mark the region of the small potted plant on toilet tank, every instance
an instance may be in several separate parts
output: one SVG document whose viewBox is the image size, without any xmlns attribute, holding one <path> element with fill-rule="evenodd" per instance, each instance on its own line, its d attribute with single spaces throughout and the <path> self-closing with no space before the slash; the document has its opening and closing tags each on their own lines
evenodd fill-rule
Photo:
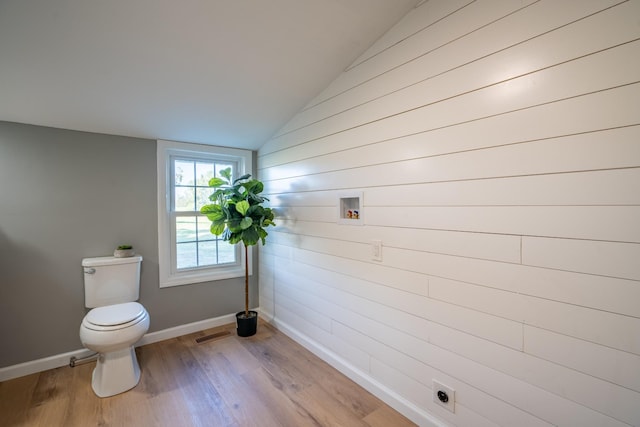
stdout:
<svg viewBox="0 0 640 427">
<path fill-rule="evenodd" d="M 114 256 L 119 258 L 130 257 L 134 256 L 135 252 L 132 246 L 127 244 L 123 245 L 119 245 L 114 251 Z"/>
<path fill-rule="evenodd" d="M 239 336 L 250 336 L 255 334 L 257 329 L 257 312 L 249 310 L 249 291 L 248 280 L 249 276 L 248 263 L 248 247 L 256 245 L 260 240 L 263 245 L 268 234 L 265 228 L 274 224 L 274 212 L 269 208 L 264 206 L 264 202 L 269 200 L 265 197 L 260 195 L 264 188 L 263 183 L 256 179 L 252 179 L 250 174 L 244 175 L 232 181 L 231 167 L 220 171 L 220 177 L 214 177 L 209 182 L 209 186 L 215 190 L 209 198 L 212 203 L 202 206 L 201 211 L 211 222 L 211 233 L 222 238 L 232 244 L 242 243 L 245 251 L 245 310 L 236 314 L 237 324 L 237 332 Z"/>
</svg>

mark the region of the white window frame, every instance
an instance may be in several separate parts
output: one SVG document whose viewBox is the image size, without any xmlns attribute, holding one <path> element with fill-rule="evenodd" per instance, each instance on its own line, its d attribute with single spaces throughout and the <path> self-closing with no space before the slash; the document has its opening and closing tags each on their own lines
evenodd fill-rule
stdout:
<svg viewBox="0 0 640 427">
<path fill-rule="evenodd" d="M 171 160 L 173 156 L 183 156 L 208 160 L 214 159 L 233 162 L 238 165 L 237 172 L 239 176 L 252 172 L 252 152 L 248 150 L 163 140 L 157 140 L 157 192 L 158 214 L 159 284 L 160 288 L 191 284 L 245 276 L 244 250 L 237 245 L 237 263 L 219 265 L 182 271 L 175 271 L 175 244 L 172 235 L 175 231 L 172 226 L 171 215 Z M 249 251 L 249 273 L 252 274 L 252 251 Z"/>
</svg>

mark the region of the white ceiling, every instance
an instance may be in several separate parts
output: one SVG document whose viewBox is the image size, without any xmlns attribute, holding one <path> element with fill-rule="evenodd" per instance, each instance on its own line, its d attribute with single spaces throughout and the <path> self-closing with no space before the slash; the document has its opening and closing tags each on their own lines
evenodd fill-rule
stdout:
<svg viewBox="0 0 640 427">
<path fill-rule="evenodd" d="M 415 0 L 0 0 L 0 120 L 119 135 L 176 140 L 253 149 L 258 148 L 353 61 L 419 2 Z"/>
</svg>

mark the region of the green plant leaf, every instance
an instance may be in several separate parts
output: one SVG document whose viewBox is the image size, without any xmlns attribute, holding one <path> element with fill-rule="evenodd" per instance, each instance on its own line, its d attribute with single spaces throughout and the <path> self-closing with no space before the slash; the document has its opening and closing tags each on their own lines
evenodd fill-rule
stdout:
<svg viewBox="0 0 640 427">
<path fill-rule="evenodd" d="M 242 184 L 249 193 L 256 193 L 255 189 L 257 188 L 260 183 L 258 180 L 253 179 L 242 183 Z"/>
<path fill-rule="evenodd" d="M 240 223 L 240 227 L 244 230 L 245 230 L 250 227 L 253 223 L 253 221 L 251 217 L 246 217 L 242 219 Z"/>
<path fill-rule="evenodd" d="M 238 202 L 237 202 L 235 206 L 237 212 L 238 212 L 243 215 L 246 215 L 247 211 L 249 210 L 250 206 L 249 202 L 243 200 Z"/>
<path fill-rule="evenodd" d="M 260 238 L 258 233 L 255 228 L 256 227 L 250 227 L 242 232 L 242 240 L 245 245 L 248 246 L 256 245 L 259 239 Z"/>
<path fill-rule="evenodd" d="M 242 241 L 242 234 L 240 233 L 230 233 L 228 239 L 229 243 L 234 244 L 236 244 Z"/>
<path fill-rule="evenodd" d="M 259 205 L 252 205 L 249 209 L 246 215 L 246 216 L 250 216 L 255 219 L 263 216 L 265 211 L 263 207 Z"/>
<path fill-rule="evenodd" d="M 227 183 L 229 182 L 218 177 L 214 177 L 210 179 L 208 183 L 209 187 L 220 187 L 223 185 L 229 184 Z"/>
<path fill-rule="evenodd" d="M 201 213 L 207 215 L 205 214 L 211 213 L 218 212 L 222 210 L 221 206 L 214 204 L 208 204 L 210 205 L 205 205 L 201 207 L 200 211 Z"/>
<path fill-rule="evenodd" d="M 212 224 L 210 230 L 211 233 L 217 236 L 219 236 L 224 232 L 225 228 L 226 228 L 224 223 L 220 223 L 216 224 Z"/>
<path fill-rule="evenodd" d="M 231 167 L 229 167 L 224 169 L 219 172 L 222 177 L 226 178 L 228 182 L 231 181 Z"/>
<path fill-rule="evenodd" d="M 220 205 L 216 204 L 209 204 L 201 207 L 200 212 L 205 215 L 212 214 L 222 213 L 222 208 Z"/>
<path fill-rule="evenodd" d="M 236 219 L 230 219 L 227 225 L 229 229 L 232 233 L 239 233 L 243 230 L 242 229 L 240 225 L 241 221 L 241 217 Z"/>
<path fill-rule="evenodd" d="M 255 180 L 256 184 L 252 191 L 256 194 L 262 193 L 261 192 L 263 191 L 264 187 L 263 183 L 257 180 Z"/>
<path fill-rule="evenodd" d="M 223 224 L 226 222 L 224 217 L 220 215 L 214 214 L 208 214 L 207 217 L 212 223 L 213 224 Z"/>
<path fill-rule="evenodd" d="M 265 240 L 268 235 L 267 231 L 262 228 L 258 228 L 258 233 L 260 237 L 260 239 L 263 245 L 265 245 Z"/>
<path fill-rule="evenodd" d="M 246 174 L 244 175 L 243 175 L 235 180 L 234 179 L 234 184 L 240 181 L 248 179 L 251 175 L 250 174 Z"/>
</svg>

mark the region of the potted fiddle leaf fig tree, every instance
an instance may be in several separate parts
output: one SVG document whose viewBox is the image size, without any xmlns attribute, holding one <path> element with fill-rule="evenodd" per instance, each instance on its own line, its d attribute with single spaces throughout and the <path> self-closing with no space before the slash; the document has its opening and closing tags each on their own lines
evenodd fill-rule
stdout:
<svg viewBox="0 0 640 427">
<path fill-rule="evenodd" d="M 221 176 L 210 179 L 209 184 L 214 190 L 208 199 L 213 203 L 202 206 L 201 211 L 211 222 L 211 233 L 222 238 L 232 244 L 243 243 L 245 254 L 245 310 L 236 314 L 238 335 L 243 337 L 255 335 L 257 328 L 257 312 L 249 309 L 249 288 L 248 247 L 256 245 L 260 240 L 264 246 L 268 234 L 265 228 L 274 225 L 274 212 L 262 204 L 269 199 L 260 195 L 264 188 L 263 183 L 256 179 L 252 179 L 250 174 L 244 175 L 232 181 L 231 168 L 227 168 L 219 172 Z"/>
</svg>

